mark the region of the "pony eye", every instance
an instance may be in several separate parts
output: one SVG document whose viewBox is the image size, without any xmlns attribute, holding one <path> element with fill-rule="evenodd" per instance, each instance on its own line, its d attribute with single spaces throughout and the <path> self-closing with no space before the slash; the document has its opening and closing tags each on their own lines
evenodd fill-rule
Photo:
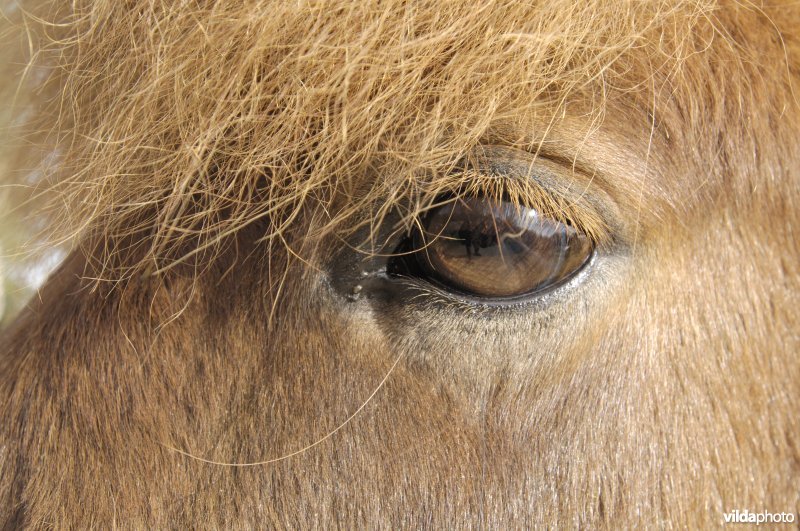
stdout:
<svg viewBox="0 0 800 531">
<path fill-rule="evenodd" d="M 389 273 L 422 278 L 453 292 L 489 299 L 506 299 L 535 294 L 564 283 L 582 268 L 592 255 L 594 247 L 590 238 L 570 225 L 543 216 L 534 209 L 506 202 L 477 197 L 459 199 L 438 207 L 429 213 L 407 241 L 406 247 L 410 252 L 389 266 Z"/>
</svg>

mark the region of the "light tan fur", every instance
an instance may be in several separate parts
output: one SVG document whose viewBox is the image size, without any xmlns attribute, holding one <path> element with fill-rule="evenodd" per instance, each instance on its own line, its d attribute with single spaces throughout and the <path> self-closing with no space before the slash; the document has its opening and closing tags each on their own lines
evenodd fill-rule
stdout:
<svg viewBox="0 0 800 531">
<path fill-rule="evenodd" d="M 77 242 L 75 250 L 25 312 L 0 336 L 0 521 L 11 527 L 425 527 L 717 527 L 731 509 L 800 511 L 800 317 L 798 313 L 799 121 L 800 7 L 790 2 L 767 6 L 735 2 L 630 1 L 456 2 L 153 2 L 97 0 L 67 3 L 31 2 L 6 12 L 7 100 L 13 102 L 15 147 L 6 151 L 5 183 L 36 167 L 50 202 L 48 236 Z M 501 308 L 449 301 L 431 289 L 408 299 L 342 296 L 338 266 L 385 253 L 385 243 L 414 224 L 445 193 L 472 191 L 529 204 L 590 234 L 602 256 L 584 279 L 536 304 Z M 558 189 L 531 179 L 502 180 L 475 170 L 488 145 L 512 149 L 557 175 Z"/>
</svg>

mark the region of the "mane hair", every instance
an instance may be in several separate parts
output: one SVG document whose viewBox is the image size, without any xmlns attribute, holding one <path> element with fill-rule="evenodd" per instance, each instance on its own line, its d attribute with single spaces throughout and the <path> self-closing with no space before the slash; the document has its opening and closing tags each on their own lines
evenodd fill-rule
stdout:
<svg viewBox="0 0 800 531">
<path fill-rule="evenodd" d="M 193 257 L 200 265 L 214 258 L 240 229 L 261 219 L 266 240 L 287 245 L 286 231 L 309 211 L 314 221 L 303 235 L 309 249 L 330 233 L 346 233 L 365 223 L 376 225 L 393 211 L 407 228 L 445 191 L 453 190 L 454 169 L 471 148 L 490 140 L 538 153 L 546 148 L 548 129 L 567 113 L 588 115 L 586 135 L 605 120 L 609 100 L 623 94 L 654 113 L 671 98 L 683 112 L 681 127 L 708 127 L 709 102 L 699 100 L 709 76 L 693 75 L 719 57 L 717 79 L 757 64 L 718 17 L 734 19 L 745 10 L 768 26 L 775 22 L 758 8 L 737 3 L 721 5 L 711 1 L 576 1 L 427 3 L 392 1 L 342 2 L 156 2 L 85 0 L 69 2 L 40 1 L 12 3 L 5 9 L 8 74 L 4 92 L 14 95 L 14 113 L 7 121 L 17 141 L 6 153 L 5 184 L 25 182 L 31 196 L 48 198 L 47 240 L 99 243 L 96 278 L 119 280 L 140 273 L 159 273 Z M 565 205 L 524 183 L 515 193 L 557 215 Z M 571 212 L 572 221 L 599 240 L 604 231 L 595 217 Z M 139 253 L 119 259 L 128 240 L 139 242 Z M 519 126 L 543 124 L 529 135 L 519 135 Z"/>
</svg>

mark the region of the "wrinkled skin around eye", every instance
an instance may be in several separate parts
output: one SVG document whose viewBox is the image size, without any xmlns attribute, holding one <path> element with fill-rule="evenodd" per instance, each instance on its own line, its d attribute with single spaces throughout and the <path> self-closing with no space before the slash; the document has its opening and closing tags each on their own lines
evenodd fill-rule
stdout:
<svg viewBox="0 0 800 531">
<path fill-rule="evenodd" d="M 489 298 L 509 298 L 537 292 L 556 286 L 569 278 L 583 266 L 592 254 L 593 246 L 591 240 L 573 227 L 542 216 L 534 209 L 514 205 L 509 202 L 493 202 L 483 197 L 461 199 L 437 208 L 424 220 L 422 229 L 414 235 L 415 259 L 426 277 L 446 287 L 467 294 Z"/>
</svg>

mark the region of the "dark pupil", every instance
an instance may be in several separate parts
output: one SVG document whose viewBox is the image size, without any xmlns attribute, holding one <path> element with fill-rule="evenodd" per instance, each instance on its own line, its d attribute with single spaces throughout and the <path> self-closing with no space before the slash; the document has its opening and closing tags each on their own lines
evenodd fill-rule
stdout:
<svg viewBox="0 0 800 531">
<path fill-rule="evenodd" d="M 509 297 L 539 291 L 560 283 L 581 268 L 591 254 L 592 246 L 588 238 L 570 226 L 542 216 L 535 210 L 505 202 L 492 202 L 483 198 L 467 198 L 439 207 L 425 219 L 423 229 L 415 237 L 416 258 L 421 268 L 435 280 L 460 291 L 485 297 Z"/>
</svg>

